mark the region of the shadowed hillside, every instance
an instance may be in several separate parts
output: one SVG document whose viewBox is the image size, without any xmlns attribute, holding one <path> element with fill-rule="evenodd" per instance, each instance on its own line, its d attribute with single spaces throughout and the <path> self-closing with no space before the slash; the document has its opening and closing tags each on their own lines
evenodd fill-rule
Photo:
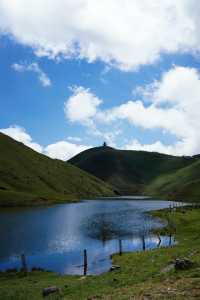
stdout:
<svg viewBox="0 0 200 300">
<path fill-rule="evenodd" d="M 55 201 L 76 200 L 82 198 L 89 198 L 99 196 L 113 195 L 112 189 L 102 181 L 72 165 L 59 160 L 54 160 L 38 153 L 20 143 L 1 133 L 0 134 L 0 205 L 25 205 L 51 202 Z"/>
<path fill-rule="evenodd" d="M 190 165 L 197 161 L 199 157 L 177 157 L 156 153 L 140 151 L 118 150 L 108 147 L 103 146 L 90 149 L 83 152 L 72 158 L 69 162 L 113 185 L 120 194 L 140 194 L 149 192 L 149 195 L 157 194 L 157 188 L 154 188 L 154 184 L 151 185 L 151 188 L 147 189 L 148 185 L 157 178 L 165 174 L 176 174 L 177 171 Z M 167 191 L 167 186 L 163 193 L 158 194 L 164 196 Z"/>
<path fill-rule="evenodd" d="M 169 174 L 165 174 L 160 176 L 153 181 L 150 185 L 146 187 L 146 193 L 155 195 L 160 196 L 164 195 L 171 199 L 183 199 L 189 201 L 191 200 L 196 201 L 200 201 L 200 160 L 196 159 L 192 164 L 186 167 L 180 169 L 173 173 Z"/>
</svg>

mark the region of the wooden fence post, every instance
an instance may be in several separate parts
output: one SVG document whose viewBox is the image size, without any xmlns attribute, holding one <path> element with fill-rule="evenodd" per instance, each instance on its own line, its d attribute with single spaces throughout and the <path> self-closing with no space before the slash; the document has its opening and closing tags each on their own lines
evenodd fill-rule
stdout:
<svg viewBox="0 0 200 300">
<path fill-rule="evenodd" d="M 142 248 L 144 252 L 146 250 L 145 239 L 145 235 L 142 235 L 141 239 L 142 237 Z"/>
<path fill-rule="evenodd" d="M 169 245 L 171 248 L 172 244 L 172 234 L 170 232 L 169 241 Z"/>
<path fill-rule="evenodd" d="M 160 235 L 158 235 L 158 239 L 159 241 L 157 245 L 158 249 L 160 247 L 161 241 Z"/>
<path fill-rule="evenodd" d="M 22 254 L 21 257 L 21 262 L 22 266 L 21 270 L 26 273 L 28 272 L 28 267 L 27 266 L 25 254 Z"/>
<path fill-rule="evenodd" d="M 88 275 L 87 274 L 87 264 L 88 266 L 87 261 L 87 251 L 88 250 L 84 249 L 84 276 Z"/>
<path fill-rule="evenodd" d="M 120 238 L 119 243 L 119 254 L 121 257 L 122 253 L 122 240 Z"/>
</svg>

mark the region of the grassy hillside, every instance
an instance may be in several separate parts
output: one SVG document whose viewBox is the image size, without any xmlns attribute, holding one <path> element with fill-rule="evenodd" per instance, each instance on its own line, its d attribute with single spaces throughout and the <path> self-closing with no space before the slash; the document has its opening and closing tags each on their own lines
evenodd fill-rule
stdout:
<svg viewBox="0 0 200 300">
<path fill-rule="evenodd" d="M 180 199 L 198 201 L 200 200 L 200 160 L 198 159 L 190 165 L 186 167 L 182 168 L 175 172 L 170 174 L 165 174 L 153 180 L 151 184 L 147 186 L 145 190 L 146 194 L 151 194 L 159 196 L 165 196 L 172 199 Z"/>
<path fill-rule="evenodd" d="M 148 185 L 156 178 L 161 175 L 175 173 L 180 169 L 189 166 L 199 158 L 178 157 L 155 153 L 140 151 L 117 150 L 110 147 L 97 147 L 85 151 L 72 158 L 69 162 L 111 184 L 122 194 L 139 194 L 143 193 Z M 148 191 L 155 193 L 154 187 Z"/>
<path fill-rule="evenodd" d="M 0 205 L 25 205 L 43 203 L 55 201 L 75 200 L 82 198 L 89 198 L 98 196 L 113 195 L 112 188 L 100 180 L 70 164 L 58 160 L 54 160 L 40 154 L 25 146 L 21 143 L 17 142 L 9 137 L 0 133 Z"/>
</svg>

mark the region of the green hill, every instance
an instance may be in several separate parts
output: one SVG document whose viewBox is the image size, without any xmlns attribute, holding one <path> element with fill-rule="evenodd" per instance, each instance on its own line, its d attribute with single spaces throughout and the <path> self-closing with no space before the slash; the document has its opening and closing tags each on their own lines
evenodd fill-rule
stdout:
<svg viewBox="0 0 200 300">
<path fill-rule="evenodd" d="M 113 185 L 120 194 L 139 194 L 158 195 L 163 197 L 170 196 L 172 183 L 169 186 L 170 178 L 172 182 L 177 177 L 177 186 L 183 191 L 183 185 L 190 182 L 188 176 L 182 183 L 182 178 L 186 171 L 191 168 L 192 177 L 196 180 L 200 179 L 199 173 L 194 170 L 193 166 L 198 161 L 198 157 L 179 157 L 149 152 L 139 151 L 119 150 L 108 147 L 97 147 L 85 151 L 72 158 L 69 162 Z M 189 189 L 193 188 L 188 186 L 188 193 L 190 194 Z"/>
<path fill-rule="evenodd" d="M 22 144 L 1 133 L 0 134 L 0 206 L 20 205 L 24 205 L 44 203 L 48 203 L 58 201 L 75 200 L 83 198 L 90 198 L 100 196 L 110 196 L 114 194 L 111 187 L 102 181 L 72 165 L 59 160 L 54 160 L 47 157 L 36 152 Z"/>
<path fill-rule="evenodd" d="M 189 201 L 200 201 L 200 160 L 198 159 L 190 165 L 186 167 L 180 169 L 173 173 L 169 174 L 165 174 L 160 176 L 151 182 L 151 184 L 147 186 L 145 191 L 147 194 L 151 194 L 159 196 L 165 195 L 168 199 L 183 199 Z"/>
</svg>

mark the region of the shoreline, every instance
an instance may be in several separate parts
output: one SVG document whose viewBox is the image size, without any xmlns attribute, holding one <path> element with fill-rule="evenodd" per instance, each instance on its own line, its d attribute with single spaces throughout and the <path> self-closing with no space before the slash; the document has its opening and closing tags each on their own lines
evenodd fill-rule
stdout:
<svg viewBox="0 0 200 300">
<path fill-rule="evenodd" d="M 124 253 L 121 257 L 117 254 L 112 255 L 112 264 L 120 266 L 120 269 L 113 272 L 109 272 L 99 275 L 90 275 L 86 277 L 76 275 L 72 276 L 68 275 L 60 276 L 52 272 L 41 272 L 35 271 L 25 276 L 21 273 L 0 273 L 0 280 L 1 284 L 0 293 L 0 299 L 8 300 L 12 297 L 16 300 L 21 299 L 21 293 L 26 296 L 24 299 L 42 300 L 41 293 L 42 289 L 48 286 L 55 285 L 62 289 L 62 293 L 59 299 L 69 300 L 94 299 L 128 299 L 135 297 L 134 299 L 141 299 L 149 294 L 150 299 L 185 299 L 183 300 L 194 299 L 193 295 L 199 295 L 196 286 L 200 283 L 199 265 L 200 263 L 200 242 L 199 238 L 200 218 L 200 209 L 189 207 L 184 207 L 170 213 L 167 209 L 148 212 L 154 216 L 166 220 L 171 219 L 176 226 L 176 230 L 175 237 L 178 242 L 175 246 L 168 248 L 162 248 L 140 252 Z M 190 270 L 182 271 L 178 272 L 173 269 L 168 271 L 164 271 L 176 257 L 190 257 L 195 263 L 195 267 Z"/>
<path fill-rule="evenodd" d="M 161 211 L 170 209 L 166 207 L 158 210 L 158 209 L 154 210 L 154 209 L 148 211 L 143 211 L 143 214 L 147 214 L 157 219 L 161 222 L 161 227 L 157 229 L 153 229 L 149 231 L 147 235 L 145 235 L 145 239 L 149 237 L 156 236 L 158 236 L 158 232 L 162 229 L 167 227 L 167 221 L 153 215 L 154 211 Z M 122 200 L 120 199 L 122 198 L 118 199 L 107 197 L 107 198 L 102 199 L 96 198 L 98 199 L 89 200 L 87 199 L 78 201 L 77 203 L 94 201 L 115 200 Z M 49 271 L 61 276 L 73 276 L 71 275 L 78 276 L 82 276 L 79 274 L 64 274 L 51 270 L 41 268 L 42 272 L 47 272 Z M 21 210 L 21 209 L 28 210 L 40 208 L 41 207 L 35 206 L 33 207 L 17 207 L 7 208 L 8 213 L 11 209 L 22 211 Z M 0 270 L 0 272 L 7 273 L 5 272 L 10 272 L 10 270 L 15 269 L 17 273 L 21 270 L 18 268 L 12 267 L 6 270 Z M 109 255 L 109 259 L 111 260 L 111 267 L 113 266 L 112 257 L 120 253 L 117 251 L 115 252 L 114 252 Z M 145 250 L 139 249 L 138 250 L 126 251 L 123 252 L 123 254 L 130 253 L 141 252 Z M 89 274 L 92 276 L 99 276 L 105 273 L 109 272 L 110 269 L 107 270 L 101 273 L 93 274 Z M 153 249 L 157 249 L 157 248 L 156 244 L 155 247 L 148 248 L 147 246 L 146 251 L 152 250 Z M 40 269 L 40 267 L 32 266 L 29 271 L 30 273 L 32 269 Z M 47 205 L 45 206 L 40 206 L 43 208 L 49 207 L 53 207 L 54 205 Z M 132 200 L 135 201 L 139 199 L 137 198 L 133 199 L 130 199 L 130 195 L 128 199 L 128 200 Z M 161 235 L 161 239 L 167 236 L 169 236 L 165 234 Z M 65 203 L 59 204 L 60 203 L 56 204 L 55 205 L 56 206 L 61 205 L 65 205 Z M 164 247 L 165 248 L 169 247 L 166 245 L 164 245 L 158 248 Z M 5 207 L 3 211 L 7 210 L 6 209 Z M 143 201 L 143 198 L 139 200 Z M 29 260 L 28 257 L 27 255 L 27 260 Z M 70 204 L 72 203 L 68 203 L 66 204 Z M 139 236 L 137 237 L 135 238 L 139 238 Z"/>
</svg>

